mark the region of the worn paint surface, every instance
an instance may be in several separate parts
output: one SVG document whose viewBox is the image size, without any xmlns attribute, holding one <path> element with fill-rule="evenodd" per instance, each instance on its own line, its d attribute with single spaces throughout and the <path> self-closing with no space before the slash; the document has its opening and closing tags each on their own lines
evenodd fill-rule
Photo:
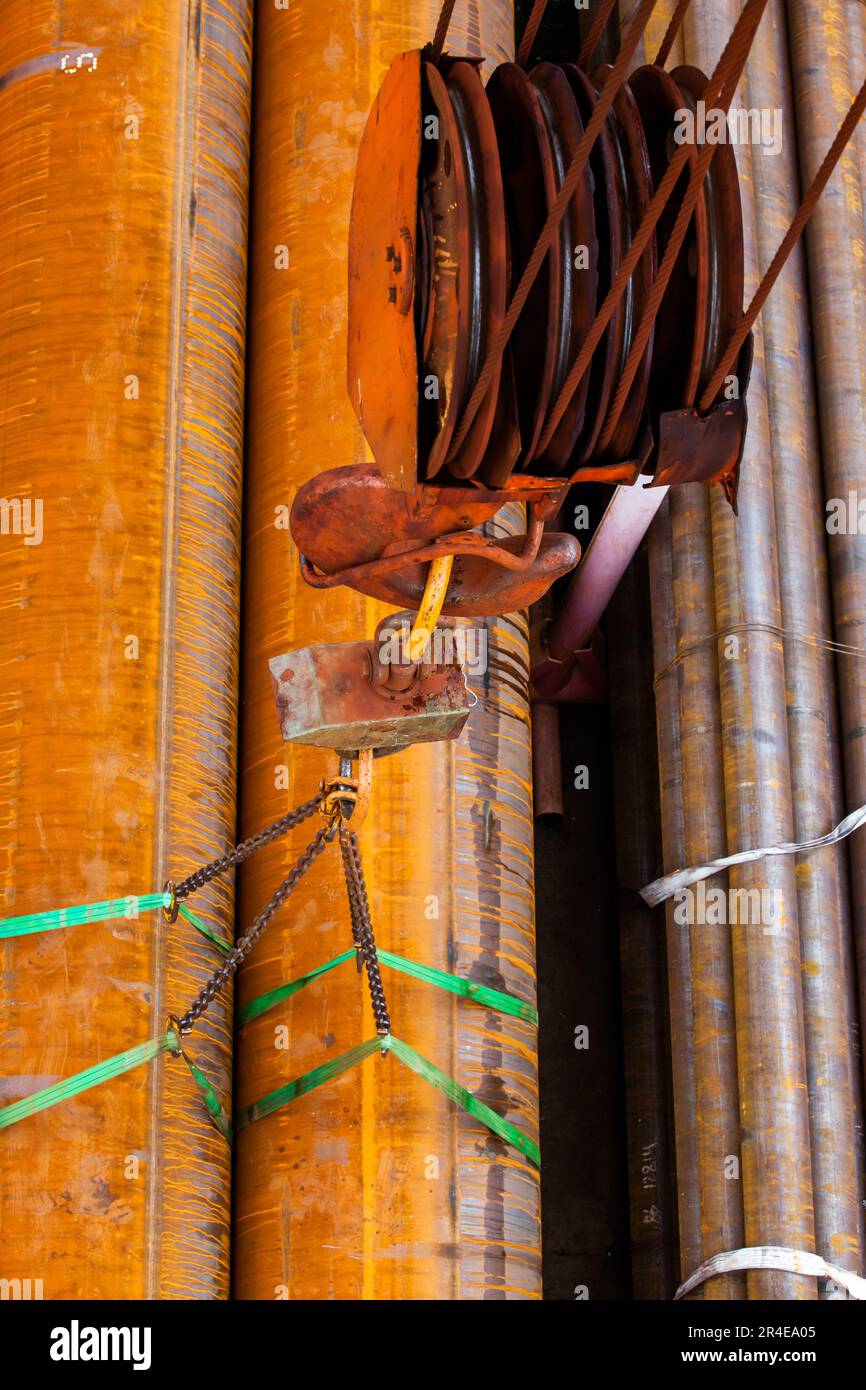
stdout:
<svg viewBox="0 0 866 1390">
<path fill-rule="evenodd" d="M 286 522 L 295 490 L 320 469 L 370 459 L 345 388 L 347 233 L 357 145 L 378 85 L 395 53 L 431 39 L 439 9 L 437 0 L 305 0 L 282 12 L 263 5 L 257 15 L 258 92 L 256 113 L 245 603 L 242 815 L 247 834 L 309 796 L 329 764 L 328 754 L 281 744 L 268 671 L 269 658 L 294 646 L 370 637 L 385 608 L 345 589 L 317 593 L 302 582 Z M 536 1298 L 540 1293 L 538 1174 L 530 1165 L 395 1061 L 375 1055 L 349 1074 L 243 1131 L 237 1139 L 233 1285 L 237 1298 L 379 1299 Z M 361 841 L 377 937 L 383 948 L 534 998 L 534 957 L 526 623 L 522 619 L 488 620 L 488 671 L 469 682 L 483 698 L 459 744 L 421 746 L 378 763 Z M 395 1032 L 528 1133 L 537 1136 L 536 1046 L 530 1028 L 388 971 L 384 974 Z M 241 1031 L 237 1049 L 239 1100 L 244 1105 L 373 1034 L 367 988 L 349 964 Z M 245 965 L 239 989 L 245 1001 L 344 951 L 351 937 L 338 853 L 332 848 L 318 861 Z M 502 61 L 513 54 L 512 5 L 502 0 L 457 4 L 449 47 Z M 241 882 L 241 924 L 247 925 L 314 833 L 308 826 L 245 866 Z"/>
<path fill-rule="evenodd" d="M 0 140 L 4 160 L 0 222 L 0 496 L 41 501 L 44 535 L 36 546 L 11 533 L 0 535 L 0 802 L 2 809 L 0 912 L 10 915 L 153 890 L 220 851 L 233 837 L 250 10 L 246 0 L 145 3 L 7 0 L 0 32 Z M 0 1150 L 0 1277 L 43 1279 L 44 1298 L 226 1297 L 228 1285 L 228 1155 L 181 1065 L 158 1061 L 8 1130 Z M 211 972 L 215 952 L 189 925 L 152 916 L 9 941 L 1 947 L 2 1103 L 19 1097 L 153 1036 Z M 231 1060 L 226 1010 L 217 1007 L 194 1050 L 225 1097 Z M 196 908 L 224 934 L 230 931 L 231 893 L 225 886 L 202 898 Z"/>
</svg>

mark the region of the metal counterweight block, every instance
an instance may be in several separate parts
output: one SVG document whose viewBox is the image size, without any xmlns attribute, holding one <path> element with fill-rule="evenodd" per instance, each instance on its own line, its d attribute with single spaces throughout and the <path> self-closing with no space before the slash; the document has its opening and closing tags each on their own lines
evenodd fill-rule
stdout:
<svg viewBox="0 0 866 1390">
<path fill-rule="evenodd" d="M 467 687 L 464 671 L 458 663 L 444 665 L 392 666 L 382 661 L 380 641 L 375 640 L 313 647 L 293 651 L 269 661 L 284 741 L 317 746 L 343 752 L 367 749 L 397 750 L 414 743 L 454 739 L 459 735 L 477 698 Z"/>
</svg>

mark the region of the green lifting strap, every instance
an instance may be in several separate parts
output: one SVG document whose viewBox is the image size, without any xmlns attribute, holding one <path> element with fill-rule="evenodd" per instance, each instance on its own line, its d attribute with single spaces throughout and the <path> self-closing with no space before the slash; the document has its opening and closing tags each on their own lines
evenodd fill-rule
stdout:
<svg viewBox="0 0 866 1390">
<path fill-rule="evenodd" d="M 163 1035 L 136 1046 L 85 1070 L 0 1109 L 0 1129 L 7 1128 L 18 1122 L 153 1060 L 165 1051 L 183 1057 L 203 1098 L 208 1113 L 217 1129 L 230 1143 L 232 1136 L 231 1123 L 212 1085 L 202 1071 L 183 1050 L 175 1029 L 170 1029 Z"/>
<path fill-rule="evenodd" d="M 19 1121 L 46 1110 L 91 1088 L 153 1060 L 164 1051 L 176 1053 L 180 1050 L 176 1032 L 172 1031 L 138 1045 L 85 1070 L 0 1109 L 0 1129 L 7 1128 Z"/>
<path fill-rule="evenodd" d="M 538 1166 L 541 1161 L 538 1146 L 518 1129 L 493 1111 L 407 1044 L 390 1035 L 384 1038 L 375 1037 L 286 1084 L 240 1112 L 236 1128 L 240 1130 L 343 1074 L 379 1050 L 393 1053 L 401 1062 L 521 1152 Z M 231 1123 L 213 1087 L 199 1067 L 185 1054 L 175 1030 L 169 1030 L 166 1034 L 148 1041 L 0 1109 L 0 1129 L 5 1128 L 153 1060 L 165 1050 L 183 1057 L 201 1093 L 209 1115 L 217 1129 L 230 1143 L 232 1139 Z"/>
<path fill-rule="evenodd" d="M 231 1145 L 233 1137 L 231 1121 L 220 1100 L 213 1086 L 201 1070 L 184 1051 L 180 1051 L 201 1093 L 207 1111 L 215 1127 Z"/>
<path fill-rule="evenodd" d="M 0 939 L 9 939 L 91 923 L 118 919 L 135 920 L 140 914 L 171 906 L 171 894 L 161 892 L 147 895 L 132 895 L 122 898 L 35 913 L 0 920 Z M 232 946 L 208 927 L 182 903 L 178 905 L 180 914 L 225 954 L 231 953 Z"/>
<path fill-rule="evenodd" d="M 149 895 L 132 895 L 122 898 L 47 911 L 0 920 L 0 938 L 11 938 L 90 923 L 118 919 L 134 920 L 138 914 L 170 906 L 171 896 L 163 892 Z"/>
<path fill-rule="evenodd" d="M 538 1146 L 527 1136 L 488 1107 L 408 1045 L 391 1035 L 372 1038 L 270 1093 L 238 1113 L 235 1126 L 238 1131 L 284 1107 L 299 1096 L 310 1092 L 343 1074 L 376 1052 L 393 1052 L 399 1061 L 431 1084 L 449 1099 L 479 1120 L 532 1161 L 536 1166 L 540 1166 L 540 1152 Z"/>
<path fill-rule="evenodd" d="M 428 982 L 456 995 L 467 998 L 479 1004 L 521 1019 L 537 1026 L 538 1020 L 537 1009 L 528 1002 L 490 987 L 429 966 L 422 965 L 385 950 L 378 950 L 378 957 L 381 962 L 400 972 Z"/>
<path fill-rule="evenodd" d="M 379 962 L 397 971 L 417 978 L 459 996 L 537 1025 L 537 1012 L 533 1005 L 515 997 L 429 966 L 422 965 L 390 952 L 381 949 L 377 951 Z M 280 1003 L 296 994 L 310 983 L 347 961 L 355 958 L 356 952 L 350 949 L 321 966 L 287 984 L 259 996 L 242 1007 L 239 1012 L 239 1025 L 243 1026 L 262 1015 Z"/>
<path fill-rule="evenodd" d="M 183 903 L 179 903 L 178 907 L 179 913 L 184 918 L 225 955 L 230 955 L 233 948 L 232 944 L 214 932 Z"/>
<path fill-rule="evenodd" d="M 235 1128 L 239 1132 L 254 1122 L 276 1111 L 298 1097 L 314 1090 L 341 1075 L 382 1047 L 387 1040 L 376 1037 L 353 1048 L 272 1092 L 238 1113 L 235 1122 Z"/>
<path fill-rule="evenodd" d="M 397 1059 L 539 1166 L 539 1146 L 408 1045 L 391 1035 L 384 1038 L 373 1038 L 288 1083 L 240 1112 L 236 1122 L 239 1130 L 339 1076 L 377 1051 L 393 1052 Z M 153 1059 L 165 1050 L 183 1056 L 216 1129 L 231 1143 L 232 1124 L 208 1078 L 183 1050 L 176 1032 L 172 1029 L 163 1036 L 139 1045 L 0 1110 L 0 1130 Z M 136 913 L 171 906 L 171 895 L 163 893 L 103 902 L 8 919 L 0 923 L 0 939 L 93 922 L 130 917 L 130 905 L 135 903 Z M 387 966 L 485 1006 L 537 1024 L 537 1012 L 531 1004 L 491 988 L 409 960 L 391 952 L 378 951 L 379 960 Z M 240 1025 L 246 1024 L 345 962 L 357 958 L 354 948 L 291 982 L 255 999 L 240 1010 Z M 233 947 L 214 933 L 181 902 L 179 910 L 186 920 L 228 955 Z"/>
<path fill-rule="evenodd" d="M 389 1048 L 402 1063 L 431 1084 L 450 1100 L 481 1121 L 495 1133 L 530 1159 L 536 1166 L 540 1168 L 540 1151 L 538 1145 L 514 1126 L 408 1045 L 392 1036 Z"/>
<path fill-rule="evenodd" d="M 356 950 L 349 949 L 326 963 L 286 984 L 255 998 L 240 1009 L 238 1015 L 238 1022 L 240 1027 L 259 1017 L 280 1003 L 298 993 L 314 980 L 321 977 L 345 962 L 356 957 Z"/>
</svg>

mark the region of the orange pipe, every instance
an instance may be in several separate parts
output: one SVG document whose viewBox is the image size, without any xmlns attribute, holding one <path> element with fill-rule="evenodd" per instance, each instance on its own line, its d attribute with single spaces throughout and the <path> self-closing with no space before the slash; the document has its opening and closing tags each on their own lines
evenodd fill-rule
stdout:
<svg viewBox="0 0 866 1390">
<path fill-rule="evenodd" d="M 233 839 L 242 376 L 251 5 L 91 0 L 5 0 L 0 35 L 0 227 L 0 497 L 41 503 L 43 537 L 0 534 L 3 649 L 0 665 L 0 914 L 5 916 L 153 891 L 213 855 Z M 227 1296 L 229 1154 L 179 1061 L 141 1068 L 4 1131 L 0 1154 L 0 1275 L 45 1298 L 215 1298 Z M 215 966 L 215 950 L 181 919 L 170 928 L 159 913 L 1 942 L 2 1103 L 12 1101 L 158 1034 L 168 1011 L 182 1008 Z M 230 1065 L 230 1028 L 223 1006 L 191 1046 L 225 1097 Z M 231 932 L 231 890 L 226 885 L 195 904 L 217 931 Z"/>
<path fill-rule="evenodd" d="M 292 647 L 370 637 L 385 608 L 346 589 L 318 592 L 304 585 L 285 521 L 296 488 L 320 469 L 370 457 L 345 390 L 347 237 L 356 150 L 373 97 L 394 55 L 432 39 L 440 0 L 296 0 L 286 12 L 265 5 L 258 10 L 247 515 L 245 569 L 242 818 L 247 834 L 308 797 L 333 758 L 281 745 L 267 659 Z M 242 1131 L 237 1138 L 233 1286 L 238 1299 L 378 1299 L 535 1298 L 540 1294 L 539 1174 L 528 1162 L 390 1057 L 379 1056 Z M 534 997 L 533 873 L 526 623 L 522 617 L 490 622 L 488 672 L 469 680 L 482 698 L 459 745 L 424 745 L 377 763 L 361 840 L 378 943 L 388 951 Z M 533 1137 L 537 1137 L 537 1061 L 534 1029 L 387 970 L 384 975 L 395 1033 Z M 239 1104 L 249 1103 L 374 1034 L 366 986 L 349 963 L 240 1031 L 237 1047 Z M 239 996 L 245 1001 L 331 959 L 352 943 L 338 851 L 332 846 L 313 867 L 243 968 Z M 456 6 L 448 48 L 501 60 L 514 54 L 511 0 L 471 0 Z M 241 879 L 241 924 L 246 927 L 313 835 L 308 826 L 245 866 Z"/>
</svg>

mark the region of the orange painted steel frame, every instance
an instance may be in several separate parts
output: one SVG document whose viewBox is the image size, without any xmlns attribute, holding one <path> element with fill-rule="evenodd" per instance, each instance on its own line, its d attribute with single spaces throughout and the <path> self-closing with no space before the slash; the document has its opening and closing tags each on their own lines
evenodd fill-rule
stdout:
<svg viewBox="0 0 866 1390">
<path fill-rule="evenodd" d="M 256 829 L 311 793 L 328 765 L 327 753 L 281 745 L 268 669 L 269 658 L 294 646 L 370 637 L 385 608 L 349 590 L 315 592 L 302 581 L 286 521 L 297 486 L 323 468 L 370 460 L 345 388 L 348 225 L 357 146 L 373 99 L 393 55 L 432 38 L 440 0 L 296 0 L 286 11 L 265 4 L 257 10 L 248 476 L 244 584 L 243 832 Z M 239 1133 L 236 1144 L 233 1292 L 238 1299 L 413 1299 L 536 1298 L 540 1296 L 539 1174 L 529 1163 L 394 1060 L 376 1055 L 349 1073 Z M 378 763 L 361 840 L 379 943 L 391 951 L 534 998 L 533 876 L 526 622 L 518 617 L 478 624 L 471 637 L 489 637 L 488 673 L 469 681 L 482 699 L 458 745 L 423 745 Z M 384 972 L 395 1032 L 537 1139 L 537 1043 L 530 1025 L 476 1007 L 413 979 Z M 238 1100 L 242 1106 L 374 1033 L 366 988 L 350 963 L 242 1030 L 237 1042 Z M 328 960 L 352 942 L 337 849 L 320 857 L 244 967 L 239 989 L 243 1002 Z M 456 7 L 449 46 L 502 61 L 514 53 L 511 0 L 462 0 Z M 244 866 L 240 896 L 242 924 L 248 923 L 312 835 L 308 827 Z"/>
<path fill-rule="evenodd" d="M 0 495 L 42 505 L 42 543 L 0 534 L 0 824 L 0 914 L 9 915 L 152 891 L 170 874 L 178 878 L 233 839 L 251 5 L 247 1 L 5 0 L 0 31 L 0 228 Z M 229 1155 L 181 1064 L 166 1061 L 142 1068 L 5 1131 L 0 1149 L 0 1277 L 41 1280 L 44 1298 L 218 1298 L 228 1296 Z M 214 967 L 214 949 L 180 918 L 171 928 L 158 913 L 2 943 L 2 1102 L 9 1102 L 159 1033 L 168 1011 L 184 1004 Z M 224 1005 L 213 1010 L 193 1049 L 227 1099 L 231 1029 Z M 196 908 L 223 935 L 231 932 L 231 890 L 224 885 L 199 898 Z"/>
</svg>

